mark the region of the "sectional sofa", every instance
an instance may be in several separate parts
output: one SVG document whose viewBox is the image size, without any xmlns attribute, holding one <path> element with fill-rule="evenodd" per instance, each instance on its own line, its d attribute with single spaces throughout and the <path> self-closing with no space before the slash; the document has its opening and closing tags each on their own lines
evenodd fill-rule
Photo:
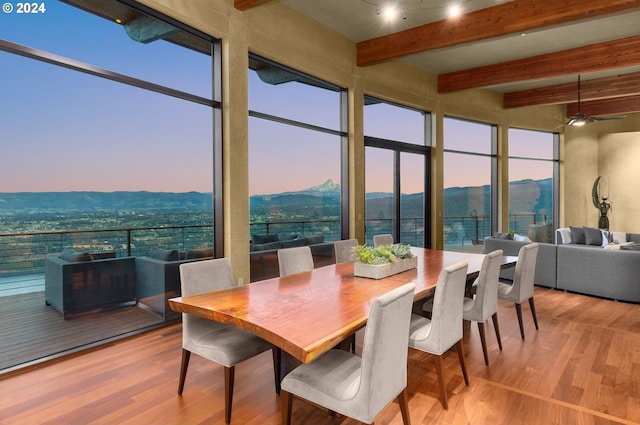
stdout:
<svg viewBox="0 0 640 425">
<path fill-rule="evenodd" d="M 622 301 L 640 302 L 640 251 L 636 250 L 640 245 L 640 235 L 617 232 L 605 233 L 599 243 L 595 236 L 588 242 L 575 237 L 579 232 L 574 228 L 556 230 L 555 243 L 539 243 L 538 259 L 536 264 L 535 285 L 553 288 Z M 493 236 L 485 239 L 483 252 L 487 253 L 497 249 L 502 249 L 506 255 L 517 255 L 520 248 L 531 241 L 516 241 Z M 501 277 L 507 279 L 513 279 L 513 269 L 502 270 Z M 597 234 L 591 228 L 590 232 L 592 236 Z"/>
</svg>

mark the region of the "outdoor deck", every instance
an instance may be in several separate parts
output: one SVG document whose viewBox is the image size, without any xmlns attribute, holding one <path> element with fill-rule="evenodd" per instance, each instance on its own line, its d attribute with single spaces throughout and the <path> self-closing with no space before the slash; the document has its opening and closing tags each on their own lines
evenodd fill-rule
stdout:
<svg viewBox="0 0 640 425">
<path fill-rule="evenodd" d="M 0 342 L 0 373 L 8 371 L 19 365 L 27 364 L 38 360 L 128 335 L 139 330 L 163 323 L 161 318 L 138 306 L 131 305 L 109 310 L 97 310 L 69 316 L 65 321 L 59 311 L 45 304 L 44 289 L 44 274 L 28 274 L 0 278 Z"/>
</svg>

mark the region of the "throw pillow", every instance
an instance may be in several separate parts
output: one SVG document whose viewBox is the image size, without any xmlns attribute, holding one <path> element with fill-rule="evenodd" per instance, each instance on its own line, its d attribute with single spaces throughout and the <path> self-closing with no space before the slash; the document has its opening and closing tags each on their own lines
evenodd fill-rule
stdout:
<svg viewBox="0 0 640 425">
<path fill-rule="evenodd" d="M 599 229 L 595 228 L 591 228 L 583 227 L 585 240 L 584 244 L 587 245 L 602 246 L 602 233 Z"/>
<path fill-rule="evenodd" d="M 517 234 L 514 234 L 513 239 L 514 241 L 518 241 L 530 243 L 532 242 L 530 238 L 528 237 Z"/>
<path fill-rule="evenodd" d="M 513 240 L 513 235 L 510 233 L 495 232 L 494 238 L 498 239 Z"/>
<path fill-rule="evenodd" d="M 585 244 L 585 236 L 584 229 L 582 228 L 569 226 L 571 234 L 572 243 L 575 244 Z"/>
<path fill-rule="evenodd" d="M 72 248 L 65 248 L 58 257 L 61 259 L 71 262 L 77 262 L 92 261 L 93 257 L 88 253 L 83 253 L 79 252 Z"/>
<path fill-rule="evenodd" d="M 191 250 L 186 252 L 185 259 L 193 259 L 208 258 L 213 257 L 213 248 L 205 249 L 207 248 L 201 248 L 203 249 L 199 249 Z"/>
<path fill-rule="evenodd" d="M 156 259 L 164 261 L 179 261 L 180 257 L 178 250 L 174 249 L 151 248 L 150 257 Z"/>
<path fill-rule="evenodd" d="M 640 244 L 640 234 L 628 233 L 627 234 L 627 242 L 634 242 L 638 244 Z"/>
<path fill-rule="evenodd" d="M 253 249 L 254 252 L 258 251 L 262 251 L 278 249 L 282 247 L 282 242 L 278 241 L 274 241 L 274 242 L 265 243 L 261 244 L 256 244 Z"/>
<path fill-rule="evenodd" d="M 251 235 L 251 239 L 254 244 L 262 244 L 276 242 L 279 240 L 278 234 L 258 234 L 254 235 Z"/>
<path fill-rule="evenodd" d="M 306 238 L 296 238 L 298 239 L 294 239 L 282 241 L 282 248 L 288 248 L 305 246 L 306 242 L 307 242 Z"/>
<path fill-rule="evenodd" d="M 307 241 L 306 245 L 312 245 L 322 243 L 324 242 L 324 235 L 313 235 L 315 236 L 310 236 L 306 237 Z"/>
</svg>

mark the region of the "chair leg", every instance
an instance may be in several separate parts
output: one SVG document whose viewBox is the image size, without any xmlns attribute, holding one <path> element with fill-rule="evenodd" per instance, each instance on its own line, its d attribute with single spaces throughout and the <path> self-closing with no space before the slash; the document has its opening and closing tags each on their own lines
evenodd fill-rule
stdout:
<svg viewBox="0 0 640 425">
<path fill-rule="evenodd" d="M 281 399 L 281 407 L 282 421 L 282 425 L 291 425 L 291 416 L 293 396 L 289 392 L 282 390 L 280 395 Z"/>
<path fill-rule="evenodd" d="M 456 349 L 460 363 L 463 374 L 464 379 L 466 386 L 469 386 L 469 381 L 463 349 L 463 343 L 461 338 L 455 345 L 456 345 Z"/>
<path fill-rule="evenodd" d="M 277 347 L 273 347 L 272 350 L 273 361 L 275 386 L 276 394 L 280 394 L 281 388 L 280 383 L 281 385 L 281 349 Z"/>
<path fill-rule="evenodd" d="M 534 299 L 532 296 L 529 300 L 529 303 L 533 318 L 536 330 L 538 330 L 539 329 L 538 324 L 537 317 L 535 309 Z"/>
<path fill-rule="evenodd" d="M 499 348 L 502 352 L 502 344 L 500 332 L 499 327 L 497 312 L 492 315 L 492 319 L 496 336 L 498 342 Z"/>
<path fill-rule="evenodd" d="M 408 407 L 408 400 L 407 388 L 405 387 L 402 391 L 397 398 L 403 420 L 403 425 L 411 425 Z"/>
<path fill-rule="evenodd" d="M 446 388 L 444 383 L 442 365 L 442 355 L 435 355 L 435 361 L 436 371 L 438 378 L 441 395 L 441 402 L 445 410 L 448 410 L 448 405 L 447 401 Z"/>
<path fill-rule="evenodd" d="M 519 303 L 515 303 L 515 305 L 518 321 L 519 322 L 521 337 L 523 341 L 525 339 L 523 323 L 522 315 L 522 311 L 521 304 Z"/>
<path fill-rule="evenodd" d="M 481 343 L 484 359 L 485 365 L 489 365 L 487 346 L 485 328 L 485 324 L 482 322 L 477 322 L 477 324 L 481 341 Z"/>
<path fill-rule="evenodd" d="M 232 403 L 233 397 L 234 384 L 235 366 L 230 367 L 224 367 L 225 389 L 225 423 L 229 424 L 231 420 Z"/>
<path fill-rule="evenodd" d="M 182 358 L 180 374 L 179 382 L 178 395 L 182 395 L 186 376 L 188 366 L 191 352 L 183 348 L 182 353 Z"/>
</svg>

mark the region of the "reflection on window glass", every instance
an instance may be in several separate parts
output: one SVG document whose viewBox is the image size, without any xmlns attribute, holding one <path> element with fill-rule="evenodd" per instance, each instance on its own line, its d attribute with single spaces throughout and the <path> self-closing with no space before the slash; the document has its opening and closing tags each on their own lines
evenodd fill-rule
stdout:
<svg viewBox="0 0 640 425">
<path fill-rule="evenodd" d="M 420 247 L 424 246 L 424 212 L 424 195 L 425 157 L 422 155 L 403 153 L 401 155 L 401 230 L 401 242 Z"/>
<path fill-rule="evenodd" d="M 342 134 L 335 131 L 340 130 L 341 92 L 312 79 L 251 56 L 249 75 L 249 151 L 250 263 L 251 280 L 255 281 L 277 276 L 279 272 L 276 254 L 277 250 L 310 245 L 316 268 L 333 261 L 333 245 L 326 242 L 342 239 L 341 206 Z"/>
<path fill-rule="evenodd" d="M 374 102 L 372 98 L 366 98 L 364 112 L 364 135 L 372 137 L 422 145 L 425 145 L 425 113 L 406 108 L 400 107 L 379 101 Z"/>
<path fill-rule="evenodd" d="M 393 230 L 395 218 L 393 181 L 394 183 L 394 152 L 389 150 L 367 147 L 365 150 L 365 158 L 366 166 L 365 170 L 366 208 L 366 243 L 372 245 L 373 243 L 373 236 L 379 234 L 393 234 Z"/>
<path fill-rule="evenodd" d="M 72 59 L 125 75 L 176 89 L 210 99 L 212 95 L 211 72 L 211 43 L 138 11 L 114 0 L 83 0 L 82 6 L 86 11 L 60 1 L 46 2 L 46 13 L 25 15 L 15 14 L 3 14 L 0 29 L 0 38 L 15 43 Z"/>
<path fill-rule="evenodd" d="M 491 125 L 450 118 L 445 118 L 444 123 L 444 241 L 445 249 L 480 250 L 483 239 L 491 234 L 492 218 L 491 206 L 492 202 L 492 147 L 495 142 Z"/>
<path fill-rule="evenodd" d="M 251 58 L 249 74 L 249 110 L 255 111 L 335 130 L 340 130 L 340 94 L 339 90 L 322 87 L 314 81 L 289 71 Z"/>
<path fill-rule="evenodd" d="M 532 241 L 553 243 L 553 234 L 554 152 L 555 134 L 549 133 L 517 129 L 509 129 L 509 222 L 509 228 L 519 235 L 528 236 Z"/>
</svg>

